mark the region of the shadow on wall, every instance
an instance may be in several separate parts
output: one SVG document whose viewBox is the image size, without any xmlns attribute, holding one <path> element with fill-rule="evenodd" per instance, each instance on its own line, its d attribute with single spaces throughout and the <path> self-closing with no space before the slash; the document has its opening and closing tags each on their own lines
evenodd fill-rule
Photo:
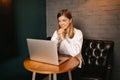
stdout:
<svg viewBox="0 0 120 80">
<path fill-rule="evenodd" d="M 0 3 L 0 61 L 4 61 L 14 57 L 17 56 L 16 53 L 17 50 L 15 49 L 17 48 L 16 44 L 15 40 L 16 42 L 15 37 L 15 33 L 16 35 L 15 31 L 14 20 L 13 13 L 12 0 L 1 0 Z"/>
</svg>

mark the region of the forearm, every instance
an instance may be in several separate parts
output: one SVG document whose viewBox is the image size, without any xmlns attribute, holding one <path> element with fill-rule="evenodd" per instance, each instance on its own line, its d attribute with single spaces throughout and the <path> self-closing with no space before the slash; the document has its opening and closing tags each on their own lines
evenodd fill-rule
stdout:
<svg viewBox="0 0 120 80">
<path fill-rule="evenodd" d="M 72 56 L 75 56 L 81 52 L 82 42 L 83 41 L 78 41 L 70 42 L 66 40 L 65 40 L 62 42 L 66 48 L 68 53 Z"/>
</svg>

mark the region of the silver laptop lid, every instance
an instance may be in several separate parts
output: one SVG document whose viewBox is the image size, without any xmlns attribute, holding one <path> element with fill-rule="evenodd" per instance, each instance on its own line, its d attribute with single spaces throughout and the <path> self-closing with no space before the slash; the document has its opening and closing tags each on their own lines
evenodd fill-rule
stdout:
<svg viewBox="0 0 120 80">
<path fill-rule="evenodd" d="M 35 39 L 27 39 L 28 49 L 31 61 L 32 60 L 48 63 L 51 64 L 59 65 L 58 58 L 57 47 L 57 43 L 54 41 L 45 40 Z"/>
</svg>

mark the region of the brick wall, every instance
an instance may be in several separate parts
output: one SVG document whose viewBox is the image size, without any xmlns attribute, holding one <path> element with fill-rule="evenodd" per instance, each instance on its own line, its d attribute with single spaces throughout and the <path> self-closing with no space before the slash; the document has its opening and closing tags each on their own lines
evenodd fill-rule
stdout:
<svg viewBox="0 0 120 80">
<path fill-rule="evenodd" d="M 56 0 L 46 0 L 46 6 L 47 26 L 47 36 L 51 36 L 54 31 L 56 28 L 56 24 L 57 22 L 56 17 L 57 13 L 60 9 L 67 8 L 71 10 L 73 15 L 73 19 L 75 27 L 76 27 L 82 30 L 83 34 L 85 38 L 103 39 L 106 39 L 113 40 L 115 43 L 114 63 L 113 78 L 113 80 L 120 80 L 119 73 L 120 75 L 120 65 L 119 60 L 120 53 L 119 55 L 120 49 L 119 50 L 120 44 L 120 0 Z"/>
</svg>

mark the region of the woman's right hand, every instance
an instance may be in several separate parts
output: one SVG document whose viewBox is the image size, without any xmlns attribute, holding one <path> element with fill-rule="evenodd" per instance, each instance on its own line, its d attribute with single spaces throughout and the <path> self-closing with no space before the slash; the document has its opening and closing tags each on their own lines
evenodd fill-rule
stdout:
<svg viewBox="0 0 120 80">
<path fill-rule="evenodd" d="M 61 28 L 58 30 L 58 39 L 64 40 L 65 38 L 65 30 Z"/>
</svg>

